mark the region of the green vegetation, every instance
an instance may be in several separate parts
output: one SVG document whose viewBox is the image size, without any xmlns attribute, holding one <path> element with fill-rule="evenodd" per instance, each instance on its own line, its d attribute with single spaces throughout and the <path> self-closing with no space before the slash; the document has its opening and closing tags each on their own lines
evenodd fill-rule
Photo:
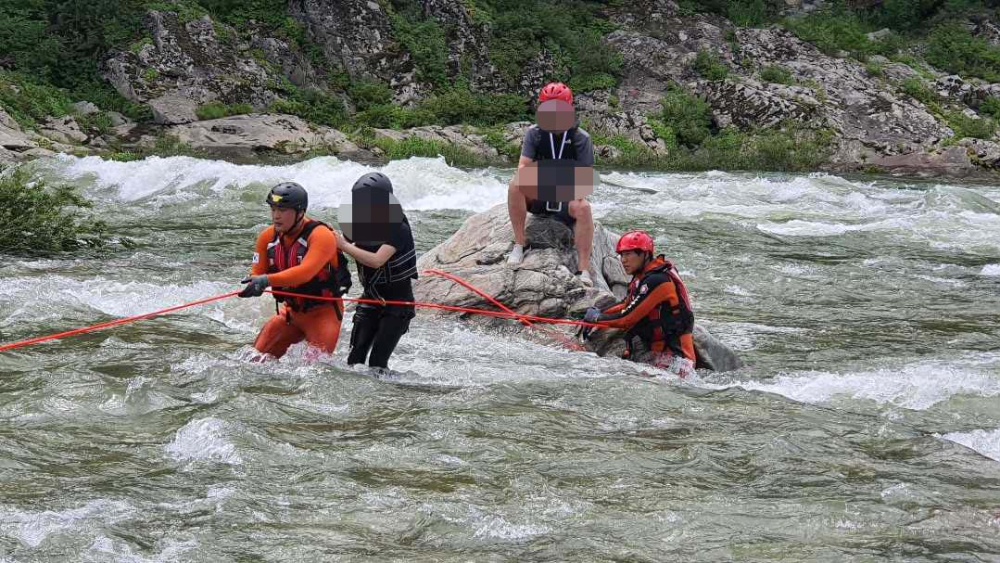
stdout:
<svg viewBox="0 0 1000 563">
<path fill-rule="evenodd" d="M 195 113 L 200 120 L 205 120 L 218 119 L 231 116 L 252 113 L 254 108 L 251 105 L 242 103 L 229 105 L 216 101 L 214 101 L 198 107 Z"/>
<path fill-rule="evenodd" d="M 113 128 L 113 124 L 109 115 L 102 111 L 86 115 L 76 116 L 75 120 L 82 130 L 103 135 L 110 133 Z"/>
<path fill-rule="evenodd" d="M 997 129 L 997 123 L 995 119 L 991 118 L 980 118 L 970 117 L 959 111 L 946 112 L 945 117 L 949 125 L 955 133 L 954 140 L 965 138 L 985 139 L 987 140 L 993 137 Z"/>
<path fill-rule="evenodd" d="M 781 10 L 785 7 L 782 0 L 681 0 L 678 3 L 682 13 L 688 14 L 699 13 L 714 13 L 726 17 L 735 25 L 742 27 L 758 27 L 775 21 Z"/>
<path fill-rule="evenodd" d="M 594 144 L 611 145 L 620 151 L 620 156 L 606 161 L 600 161 L 601 165 L 680 171 L 733 170 L 802 171 L 814 170 L 828 160 L 832 152 L 832 134 L 824 130 L 817 131 L 800 129 L 790 124 L 783 129 L 742 132 L 734 128 L 723 129 L 717 135 L 706 137 L 698 147 L 678 147 L 665 156 L 657 155 L 645 145 L 620 136 L 610 138 L 594 135 Z"/>
<path fill-rule="evenodd" d="M 798 18 L 784 20 L 784 26 L 804 40 L 811 42 L 829 55 L 844 51 L 863 62 L 871 55 L 879 54 L 908 65 L 928 78 L 926 67 L 912 52 L 923 53 L 926 62 L 941 70 L 968 78 L 979 78 L 989 81 L 1000 81 L 1000 48 L 993 46 L 985 39 L 973 36 L 968 26 L 970 18 L 995 18 L 997 4 L 992 0 L 883 0 L 879 2 L 834 2 L 830 8 Z M 885 28 L 893 32 L 877 40 L 868 39 L 868 34 Z M 869 72 L 877 77 L 881 74 L 873 67 L 869 67 Z"/>
<path fill-rule="evenodd" d="M 277 113 L 284 113 L 298 116 L 313 123 L 338 128 L 348 123 L 348 117 L 347 110 L 342 99 L 334 95 L 315 89 L 298 89 L 289 83 L 284 86 L 288 99 L 276 101 L 268 110 Z"/>
<path fill-rule="evenodd" d="M 1000 98 L 995 97 L 991 97 L 980 103 L 978 110 L 981 114 L 989 115 L 995 118 L 1000 118 Z"/>
<path fill-rule="evenodd" d="M 66 115 L 70 111 L 71 101 L 64 91 L 47 84 L 34 81 L 23 75 L 0 72 L 0 105 L 23 127 L 31 127 L 40 121 L 44 121 L 48 116 L 59 117 Z"/>
<path fill-rule="evenodd" d="M 942 70 L 967 77 L 976 77 L 992 82 L 1000 81 L 1000 49 L 991 45 L 984 39 L 973 37 L 968 30 L 959 24 L 947 24 L 935 30 L 929 38 L 926 59 L 933 65 Z"/>
<path fill-rule="evenodd" d="M 767 82 L 787 85 L 791 85 L 794 81 L 791 72 L 787 69 L 781 66 L 776 65 L 772 65 L 763 68 L 760 72 L 760 78 Z"/>
<path fill-rule="evenodd" d="M 455 89 L 432 96 L 423 103 L 422 107 L 435 116 L 438 123 L 445 125 L 465 123 L 484 126 L 493 125 L 516 121 L 531 119 L 525 99 L 520 96 L 505 94 L 493 94 L 473 93 L 466 90 Z"/>
<path fill-rule="evenodd" d="M 693 65 L 693 70 L 705 79 L 715 81 L 725 80 L 729 73 L 729 69 L 720 59 L 718 55 L 707 50 L 700 50 L 697 55 Z"/>
<path fill-rule="evenodd" d="M 838 6 L 833 9 L 814 13 L 797 19 L 789 19 L 784 22 L 784 26 L 804 40 L 814 44 L 825 53 L 831 56 L 843 51 L 861 60 L 866 60 L 869 56 L 877 54 L 888 56 L 898 51 L 902 43 L 898 35 L 892 34 L 880 40 L 870 40 L 867 34 L 879 28 L 854 11 Z"/>
<path fill-rule="evenodd" d="M 622 68 L 622 58 L 604 43 L 603 37 L 614 29 L 613 25 L 601 17 L 600 11 L 606 8 L 602 2 L 579 0 L 539 0 L 528 2 L 516 0 L 465 0 L 465 4 L 480 22 L 489 24 L 490 34 L 489 52 L 490 62 L 498 68 L 501 78 L 510 85 L 515 85 L 530 62 L 544 52 L 553 58 L 555 73 L 548 78 L 565 82 L 578 93 L 617 84 Z M 403 0 L 394 0 L 395 5 Z"/>
<path fill-rule="evenodd" d="M 939 102 L 938 94 L 931 89 L 919 78 L 907 78 L 900 87 L 903 92 L 918 101 L 924 104 L 931 104 Z"/>
<path fill-rule="evenodd" d="M 397 3 L 402 5 L 389 12 L 394 37 L 412 57 L 417 68 L 417 77 L 437 88 L 443 88 L 448 82 L 448 71 L 447 67 L 448 49 L 447 39 L 444 29 L 432 18 L 424 19 L 420 5 L 414 2 Z"/>
<path fill-rule="evenodd" d="M 442 155 L 449 165 L 460 167 L 482 167 L 490 164 L 489 160 L 462 147 L 446 143 L 423 139 L 413 136 L 398 141 L 390 138 L 377 136 L 369 129 L 363 128 L 352 136 L 351 140 L 363 148 L 381 150 L 385 157 L 390 160 L 406 159 L 412 157 L 425 157 L 436 158 Z"/>
<path fill-rule="evenodd" d="M 661 121 L 658 125 L 662 127 L 658 133 L 668 144 L 677 143 L 689 147 L 699 147 L 705 139 L 711 135 L 712 115 L 710 106 L 706 101 L 675 86 L 669 90 L 661 101 L 662 110 L 660 117 Z M 668 133 L 665 128 L 670 128 Z"/>
<path fill-rule="evenodd" d="M 19 167 L 12 170 L 0 171 L 0 247 L 7 253 L 26 255 L 45 255 L 74 249 L 84 246 L 100 246 L 106 242 L 106 224 L 83 215 L 83 210 L 91 207 L 91 203 L 85 199 L 72 187 L 67 185 L 49 186 L 40 181 L 33 181 L 26 168 Z"/>
<path fill-rule="evenodd" d="M 510 162 L 516 162 L 520 155 L 521 147 L 519 143 L 515 142 L 507 142 L 505 137 L 504 130 L 500 127 L 493 127 L 482 129 L 478 132 L 483 136 L 486 143 L 497 150 L 501 158 L 505 159 Z"/>
</svg>

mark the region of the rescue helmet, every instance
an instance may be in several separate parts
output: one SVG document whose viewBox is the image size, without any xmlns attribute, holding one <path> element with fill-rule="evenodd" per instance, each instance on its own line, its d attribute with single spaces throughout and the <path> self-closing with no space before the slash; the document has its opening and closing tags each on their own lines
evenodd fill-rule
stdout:
<svg viewBox="0 0 1000 563">
<path fill-rule="evenodd" d="M 639 250 L 651 254 L 655 253 L 654 242 L 651 236 L 643 231 L 636 230 L 628 232 L 622 235 L 617 244 L 616 249 L 616 253 L 621 253 L 627 251 L 632 251 Z"/>
<path fill-rule="evenodd" d="M 293 182 L 284 182 L 275 186 L 269 191 L 266 202 L 272 207 L 289 208 L 301 211 L 306 211 L 308 204 L 308 196 L 306 191 L 300 184 Z"/>
<path fill-rule="evenodd" d="M 554 82 L 548 84 L 541 89 L 538 102 L 541 103 L 555 99 L 560 99 L 570 104 L 573 104 L 573 95 L 571 89 L 561 82 Z"/>
<path fill-rule="evenodd" d="M 393 194 L 393 188 L 390 179 L 385 175 L 379 172 L 371 172 L 364 175 L 359 178 L 352 187 L 352 191 L 358 191 L 372 189 L 380 189 Z"/>
</svg>

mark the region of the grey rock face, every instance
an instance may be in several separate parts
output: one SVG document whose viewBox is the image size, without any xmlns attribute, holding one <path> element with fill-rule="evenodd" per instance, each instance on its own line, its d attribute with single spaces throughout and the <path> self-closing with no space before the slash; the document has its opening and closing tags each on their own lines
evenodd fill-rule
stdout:
<svg viewBox="0 0 1000 563">
<path fill-rule="evenodd" d="M 975 169 L 965 146 L 953 146 L 942 150 L 915 152 L 898 155 L 873 158 L 871 163 L 892 173 L 914 176 L 933 176 L 943 173 L 958 177 L 972 175 Z"/>
<path fill-rule="evenodd" d="M 59 118 L 53 118 L 46 121 L 38 131 L 42 136 L 61 144 L 68 145 L 78 144 L 87 141 L 88 135 L 82 131 L 72 116 L 67 116 Z"/>
<path fill-rule="evenodd" d="M 1 107 L 0 109 L 0 147 L 5 151 L 4 155 L 7 160 L 13 159 L 16 153 L 26 151 L 37 147 L 37 143 L 31 140 L 29 136 L 23 132 L 17 122 L 12 119 Z"/>
<path fill-rule="evenodd" d="M 248 103 L 262 110 L 278 98 L 270 87 L 286 78 L 295 78 L 299 84 L 309 85 L 316 77 L 307 61 L 284 41 L 265 37 L 255 37 L 252 44 L 240 44 L 236 30 L 212 21 L 208 16 L 182 24 L 175 12 L 151 11 L 146 14 L 143 27 L 153 40 L 146 44 L 137 44 L 130 50 L 113 53 L 103 64 L 103 75 L 122 95 L 133 102 L 144 103 L 167 95 L 188 100 L 195 106 L 217 100 L 226 103 Z"/>
<path fill-rule="evenodd" d="M 153 112 L 155 123 L 163 125 L 172 125 L 190 123 L 198 120 L 196 113 L 198 105 L 195 101 L 178 91 L 173 91 L 149 101 L 149 105 Z"/>
<path fill-rule="evenodd" d="M 958 145 L 967 149 L 967 153 L 971 160 L 979 166 L 992 170 L 1000 169 L 1000 143 L 979 139 L 967 138 L 959 141 Z"/>
<path fill-rule="evenodd" d="M 250 114 L 178 125 L 167 128 L 165 132 L 193 148 L 215 154 L 247 157 L 264 152 L 273 152 L 289 154 L 320 148 L 348 156 L 360 157 L 361 150 L 338 131 L 329 128 L 311 126 L 299 117 L 279 114 Z"/>
<path fill-rule="evenodd" d="M 99 112 L 100 110 L 96 105 L 90 102 L 86 101 L 80 101 L 72 104 L 73 111 L 77 114 L 83 116 L 90 115 Z"/>
<path fill-rule="evenodd" d="M 385 129 L 374 129 L 375 136 L 389 138 L 398 141 L 413 137 L 425 140 L 460 146 L 488 160 L 500 158 L 497 150 L 486 142 L 485 138 L 470 128 L 459 126 L 424 126 L 409 129 L 404 131 Z"/>
<path fill-rule="evenodd" d="M 614 250 L 618 237 L 596 222 L 590 273 L 594 283 L 593 289 L 585 287 L 574 274 L 577 258 L 571 229 L 556 220 L 529 215 L 526 230 L 528 245 L 523 263 L 514 269 L 506 264 L 506 257 L 512 247 L 513 234 L 505 205 L 498 205 L 485 212 L 470 217 L 454 235 L 418 259 L 418 270 L 437 269 L 462 278 L 518 313 L 555 318 L 578 317 L 591 305 L 607 306 L 624 298 L 630 278 L 624 271 Z M 415 297 L 419 300 L 466 307 L 490 307 L 481 296 L 445 278 L 423 274 L 414 284 Z M 696 331 L 696 345 L 706 364 L 721 369 L 735 369 L 743 365 L 733 351 L 709 335 L 701 326 Z M 618 331 L 605 330 L 597 332 L 586 348 L 601 355 L 620 354 L 625 346 Z M 545 330 L 559 332 L 565 338 L 572 338 L 576 328 L 555 325 Z M 478 322 L 495 323 L 476 316 Z"/>
</svg>

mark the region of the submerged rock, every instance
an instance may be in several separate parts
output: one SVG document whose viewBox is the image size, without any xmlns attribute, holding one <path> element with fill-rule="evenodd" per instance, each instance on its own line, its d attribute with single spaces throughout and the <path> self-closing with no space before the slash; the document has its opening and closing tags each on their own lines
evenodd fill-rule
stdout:
<svg viewBox="0 0 1000 563">
<path fill-rule="evenodd" d="M 506 206 L 502 204 L 471 217 L 448 239 L 419 258 L 418 269 L 422 272 L 429 269 L 440 270 L 461 278 L 490 295 L 517 313 L 554 318 L 581 318 L 586 309 L 595 304 L 603 308 L 624 298 L 630 278 L 625 272 L 614 250 L 619 234 L 608 231 L 596 221 L 590 272 L 595 287 L 587 289 L 574 273 L 577 268 L 577 257 L 571 229 L 557 220 L 529 215 L 526 228 L 527 244 L 524 260 L 518 267 L 509 267 L 505 262 L 513 244 L 513 233 Z M 483 297 L 446 278 L 423 274 L 413 287 L 417 300 L 464 307 L 495 309 Z M 704 366 L 721 371 L 735 369 L 743 365 L 738 355 L 698 325 L 695 332 L 696 346 Z M 588 349 L 602 355 L 620 354 L 624 347 L 619 331 L 601 330 L 587 345 Z M 578 327 L 571 325 L 551 325 L 546 331 L 556 330 L 565 338 L 572 338 Z M 473 320 L 492 325 L 501 324 L 516 326 L 510 321 L 475 315 Z"/>
</svg>

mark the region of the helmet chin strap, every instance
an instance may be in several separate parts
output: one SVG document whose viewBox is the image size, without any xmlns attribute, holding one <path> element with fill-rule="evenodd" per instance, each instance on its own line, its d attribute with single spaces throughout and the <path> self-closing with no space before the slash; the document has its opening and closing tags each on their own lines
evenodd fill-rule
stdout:
<svg viewBox="0 0 1000 563">
<path fill-rule="evenodd" d="M 301 221 L 304 217 L 305 213 L 305 210 L 300 211 L 296 209 L 296 219 L 292 226 L 288 229 L 287 234 L 290 234 L 294 232 Z"/>
</svg>

